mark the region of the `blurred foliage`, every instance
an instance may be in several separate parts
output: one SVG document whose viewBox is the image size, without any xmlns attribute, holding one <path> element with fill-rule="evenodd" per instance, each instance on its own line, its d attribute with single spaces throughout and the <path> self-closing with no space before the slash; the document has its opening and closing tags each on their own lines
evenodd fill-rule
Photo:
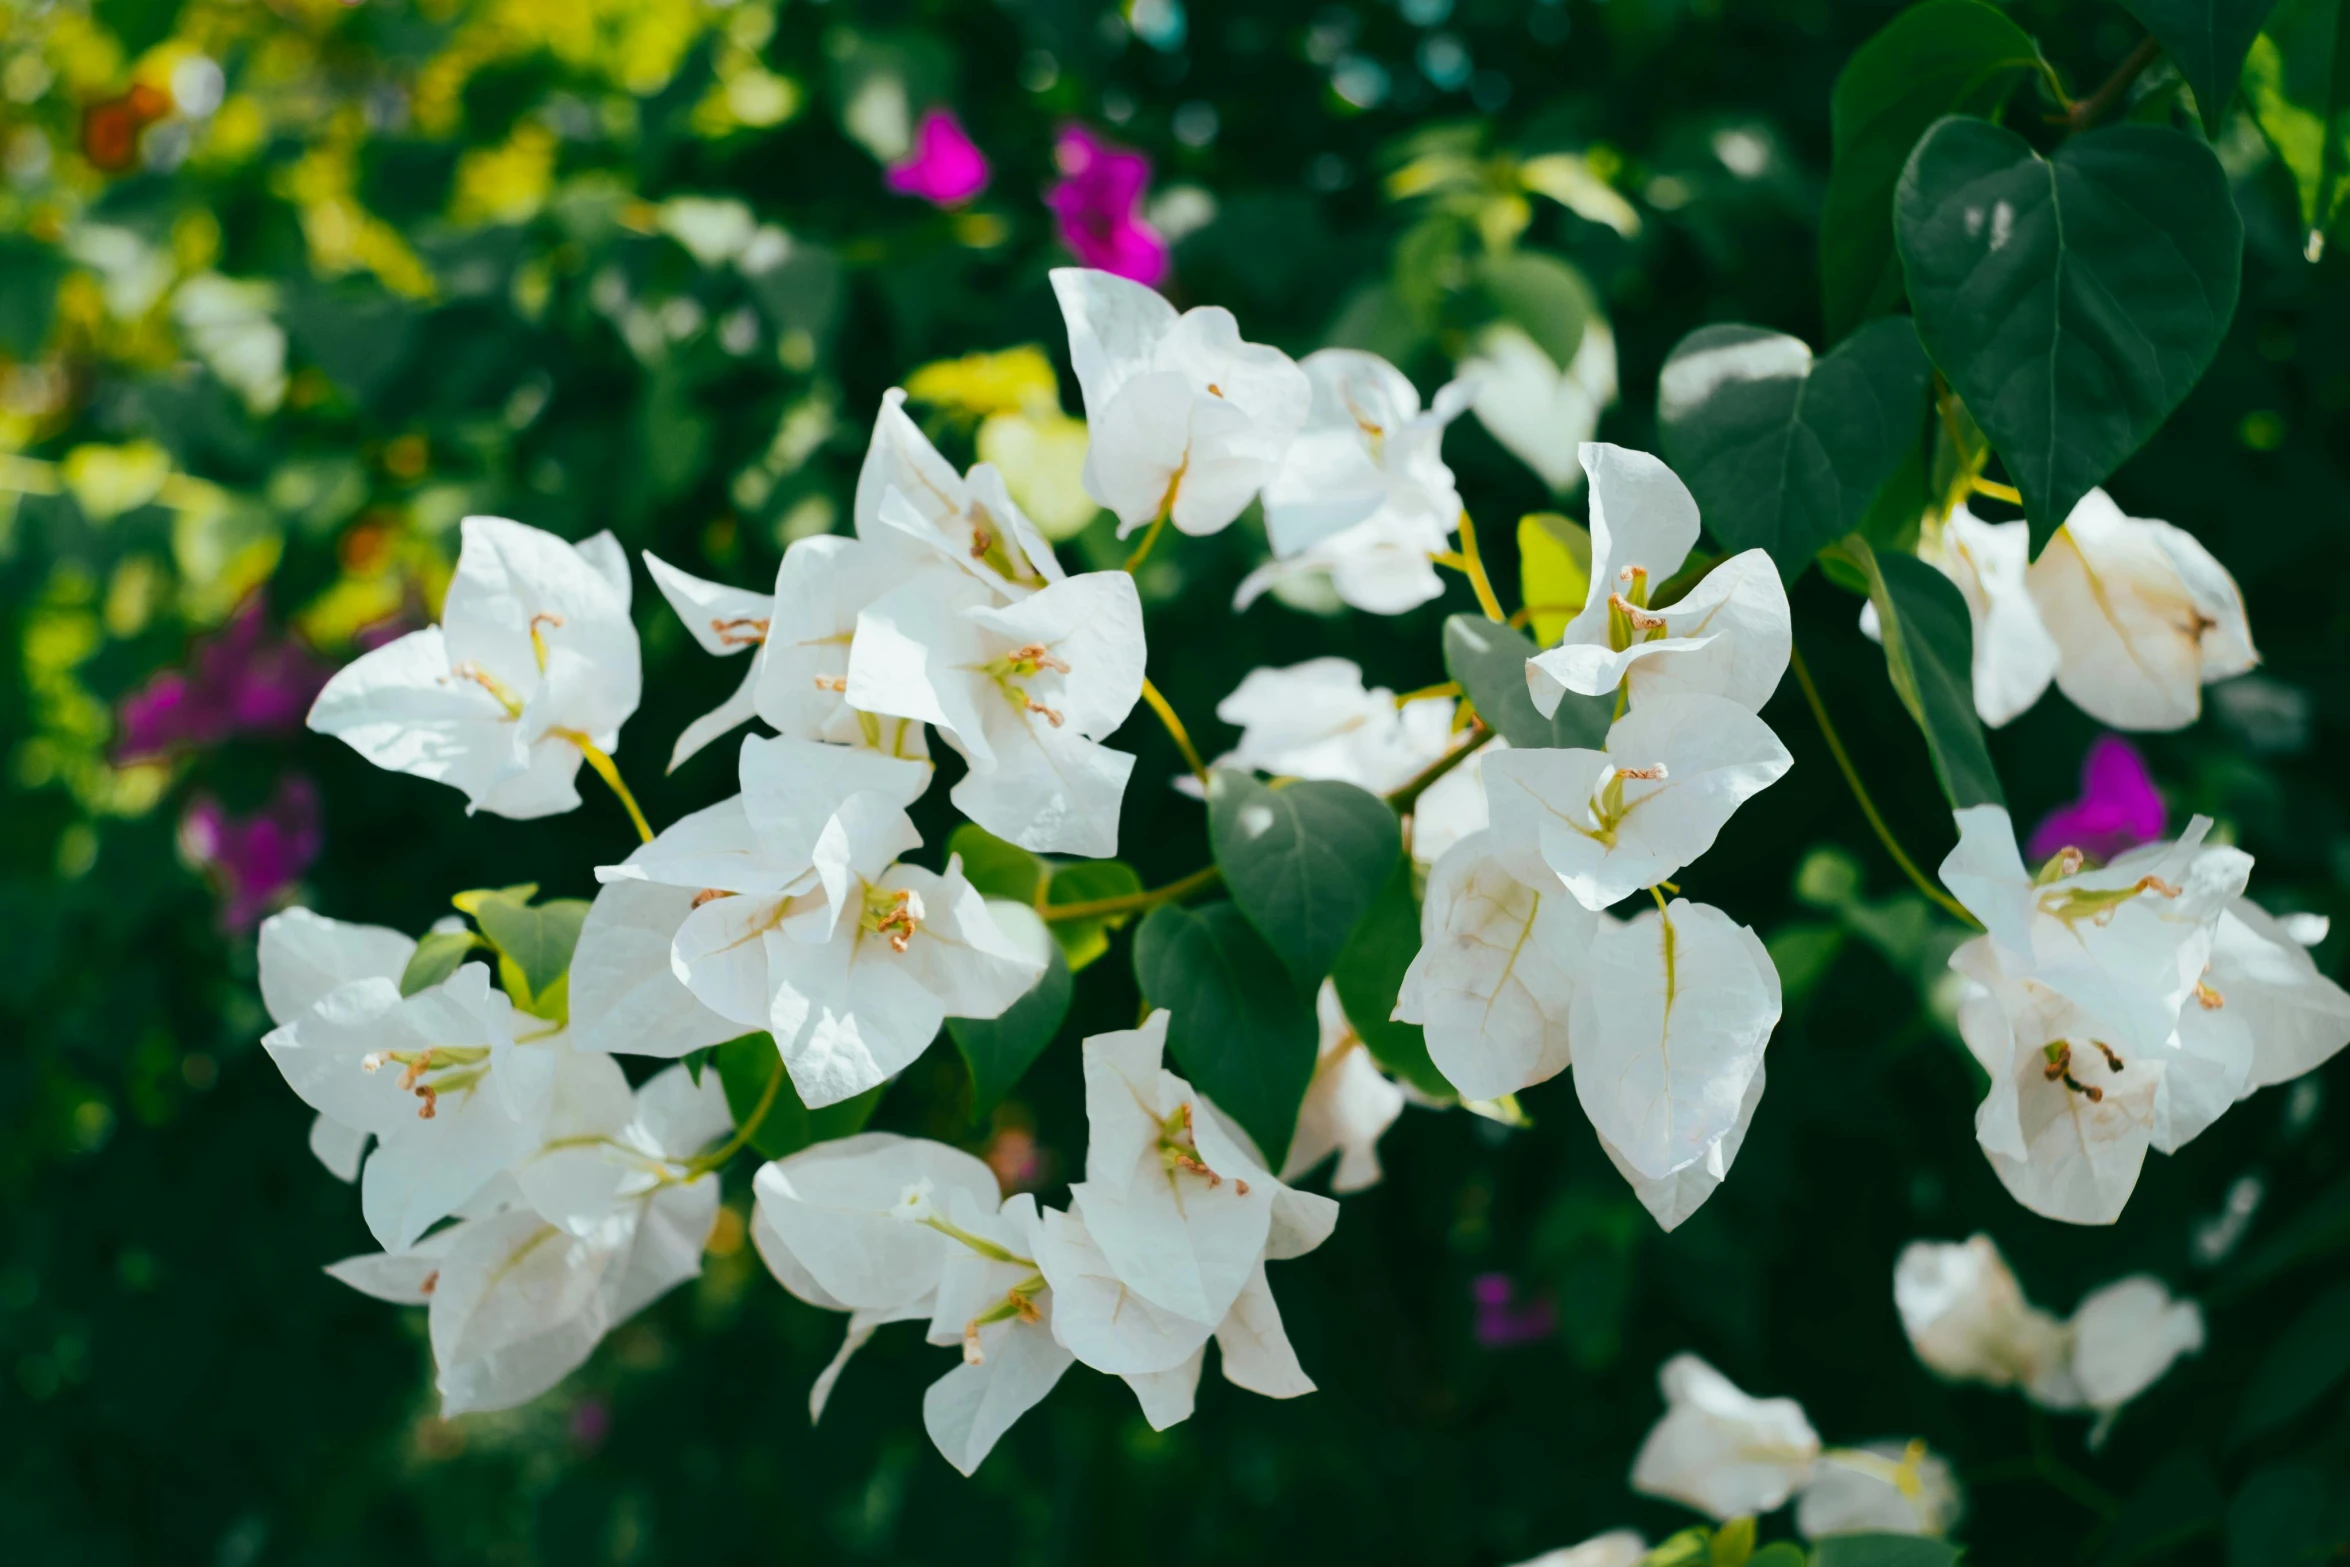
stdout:
<svg viewBox="0 0 2350 1567">
<path fill-rule="evenodd" d="M 1041 201 L 1057 127 L 1079 117 L 1154 157 L 1178 301 L 1228 304 L 1253 336 L 1299 353 L 1337 337 L 1381 348 L 1430 387 L 1485 322 L 1512 320 L 1562 365 L 1604 316 L 1623 368 L 1607 438 L 1653 449 L 1656 376 L 1671 345 L 1707 321 L 1756 322 L 1822 343 L 1816 250 L 1838 69 L 1897 8 L 1880 0 L 1202 0 L 873 0 L 95 0 L 21 0 L 0 11 L 0 932 L 0 1500 L 17 1562 L 1294 1561 L 1505 1562 L 1624 1523 L 1663 1537 L 1687 1519 L 1624 1488 L 1664 1356 L 1695 1348 L 1755 1393 L 1796 1395 L 1835 1438 L 1925 1437 L 1972 1482 L 1963 1537 L 1983 1563 L 2285 1562 L 2341 1535 L 2350 1435 L 2334 1344 L 2350 1250 L 2343 1064 L 2257 1099 L 2145 1179 L 2110 1232 L 2057 1227 L 2009 1201 L 1973 1144 L 1976 1074 L 1946 1026 L 1941 926 L 1867 840 L 1791 687 L 1769 712 L 1798 765 L 1706 859 L 1699 889 L 1768 933 L 1790 996 L 1764 1103 L 1732 1181 L 1679 1232 L 1655 1231 L 1556 1082 L 1523 1096 L 1532 1132 L 1465 1115 L 1409 1114 L 1327 1247 L 1283 1276 L 1283 1308 L 1318 1395 L 1270 1405 L 1211 1382 L 1193 1422 L 1153 1435 L 1114 1380 L 1072 1377 L 969 1483 L 938 1461 L 912 1416 L 940 1353 L 885 1332 L 811 1434 L 804 1394 L 841 1328 L 775 1288 L 743 1241 L 744 1171 L 703 1280 L 627 1326 L 561 1392 L 508 1416 L 435 1419 L 421 1322 L 332 1283 L 320 1265 L 367 1246 L 356 1203 L 304 1150 L 306 1114 L 262 1056 L 250 939 L 223 932 L 172 824 L 199 791 L 250 811 L 291 768 L 319 781 L 329 842 L 305 893 L 324 912 L 424 929 L 458 888 L 532 881 L 572 898 L 629 834 L 609 799 L 549 822 L 462 818 L 446 796 L 303 734 L 118 764 L 111 709 L 253 594 L 327 656 L 434 610 L 464 513 L 498 512 L 578 537 L 602 527 L 702 574 L 763 585 L 788 540 L 841 526 L 872 409 L 922 364 L 1039 345 L 912 380 L 937 438 L 1005 463 L 1078 561 L 1116 563 L 1105 521 L 1069 499 L 1072 385 L 1044 272 L 1062 259 Z M 2335 197 L 2258 131 L 2302 65 L 2263 43 L 2253 108 L 2206 105 L 2248 234 L 2243 301 L 2212 371 L 2113 487 L 2127 510 L 2191 528 L 2243 583 L 2267 670 L 2215 691 L 2198 726 L 2147 746 L 2177 816 L 2202 809 L 2256 854 L 2268 904 L 2350 917 L 2350 686 L 2341 533 L 2350 512 L 2350 296 L 2341 255 L 2310 242 Z M 1890 1304 L 1899 1245 L 1984 1228 L 2052 1308 L 2130 1270 L 2156 1271 L 2211 1310 L 2211 1346 L 2132 1406 L 2100 1453 L 2006 1394 L 1939 1385 L 1910 1356 Z M 1336 652 L 1396 690 L 1442 680 L 1437 629 L 1468 593 L 1397 620 L 1224 606 L 1261 547 L 1239 529 L 1158 552 L 1143 575 L 1159 682 L 1212 752 L 1231 737 L 1205 717 L 1248 668 Z M 1839 587 L 1811 572 L 1794 590 L 1800 638 L 1898 834 L 1931 859 L 1950 833 L 1929 760 Z M 1055 1050 L 976 1124 L 961 1056 L 937 1047 L 880 1102 L 873 1124 L 983 1145 L 1039 1185 L 1065 1177 L 1083 1147 L 1076 1054 Z M 649 691 L 620 759 L 664 822 L 731 787 L 723 746 L 659 778 L 668 741 L 734 681 L 643 597 Z M 986 194 L 954 212 L 886 193 L 877 168 L 926 104 L 953 104 L 995 170 Z M 1153 781 L 1181 764 L 1145 713 L 1118 740 L 1141 756 L 1123 848 L 1153 886 L 1205 859 L 1205 813 Z M 2054 698 L 1990 740 L 2020 821 L 2068 797 L 2092 725 Z M 1518 577 L 1509 519 L 1563 503 L 1467 420 L 1446 448 L 1505 584 Z M 2101 80 L 2143 34 L 2119 5 L 2022 0 L 2010 11 L 2077 86 Z M 1496 1270 L 1556 1303 L 1558 1336 L 1504 1351 L 1477 1344 L 1469 1280 Z M 1080 1029 L 1132 1022 L 1123 963 L 1075 997 Z M 1579 573 L 1538 525 L 1529 579 Z"/>
</svg>

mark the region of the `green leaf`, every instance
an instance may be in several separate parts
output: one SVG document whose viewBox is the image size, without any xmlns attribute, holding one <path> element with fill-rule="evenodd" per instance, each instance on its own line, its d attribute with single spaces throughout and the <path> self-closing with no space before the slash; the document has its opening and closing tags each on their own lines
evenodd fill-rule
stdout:
<svg viewBox="0 0 2350 1567">
<path fill-rule="evenodd" d="M 2242 82 L 2254 118 L 2294 180 L 2309 262 L 2318 261 L 2326 234 L 2350 197 L 2350 5 L 2344 0 L 2282 0 L 2248 53 Z"/>
<path fill-rule="evenodd" d="M 1910 555 L 1876 553 L 1855 537 L 1838 547 L 1859 566 L 1870 582 L 1870 598 L 1877 610 L 1889 676 L 1899 698 L 1925 736 L 1938 781 L 1954 809 L 2005 802 L 1974 705 L 1971 687 L 1972 627 L 1964 596 L 1937 569 Z"/>
<path fill-rule="evenodd" d="M 1221 901 L 1194 908 L 1162 904 L 1145 919 L 1134 941 L 1134 973 L 1149 1004 L 1170 1010 L 1169 1049 L 1184 1076 L 1246 1131 L 1276 1171 L 1284 1159 L 1317 1058 L 1319 1030 L 1311 999 L 1294 984 L 1279 957 L 1233 904 Z"/>
<path fill-rule="evenodd" d="M 1753 1517 L 1748 1515 L 1732 1519 L 1718 1528 L 1709 1544 L 1709 1567 L 1744 1567 L 1753 1553 L 1756 1535 L 1756 1525 Z"/>
<path fill-rule="evenodd" d="M 2309 1462 L 2293 1462 L 2270 1466 L 2255 1473 L 2232 1498 L 2226 1519 L 2227 1567 L 2312 1567 L 2340 1560 L 2342 1547 L 2350 1544 L 2350 1484 Z"/>
<path fill-rule="evenodd" d="M 760 1031 L 716 1046 L 716 1064 L 728 1105 L 738 1127 L 749 1124 L 776 1078 L 774 1100 L 750 1137 L 749 1146 L 770 1159 L 779 1159 L 819 1142 L 850 1136 L 862 1130 L 889 1084 L 885 1082 L 853 1098 L 811 1112 L 803 1105 L 783 1065 L 771 1035 Z"/>
<path fill-rule="evenodd" d="M 1132 867 L 1120 861 L 1086 860 L 1052 866 L 1047 893 L 1047 906 L 1091 902 L 1108 898 L 1129 896 L 1143 891 L 1142 881 Z M 1107 952 L 1109 931 L 1122 927 L 1133 915 L 1121 914 L 1105 918 L 1058 921 L 1048 925 L 1073 971 L 1080 971 Z"/>
<path fill-rule="evenodd" d="M 471 931 L 432 931 L 420 939 L 400 979 L 400 991 L 403 996 L 413 995 L 447 980 L 471 952 L 487 944 Z"/>
<path fill-rule="evenodd" d="M 1782 1540 L 1767 1545 L 1748 1558 L 1747 1567 L 1807 1567 L 1808 1558 L 1802 1548 L 1791 1542 Z"/>
<path fill-rule="evenodd" d="M 2193 91 L 2206 133 L 2218 137 L 2249 49 L 2277 0 L 2120 0 L 2121 4 L 2147 28 Z"/>
<path fill-rule="evenodd" d="M 972 1116 L 985 1117 L 1017 1082 L 1057 1034 L 1070 1009 L 1074 991 L 1072 969 L 1058 944 L 1050 949 L 1048 967 L 1036 985 L 996 1019 L 948 1017 L 946 1027 L 969 1068 L 973 1084 Z"/>
<path fill-rule="evenodd" d="M 1950 1567 L 1961 1559 L 1959 1548 L 1943 1540 L 1911 1535 L 1867 1533 L 1830 1536 L 1818 1542 L 1813 1555 L 1813 1567 Z"/>
<path fill-rule="evenodd" d="M 1568 622 L 1588 597 L 1591 543 L 1587 529 L 1556 512 L 1524 514 L 1518 525 L 1521 601 L 1530 609 L 1530 628 L 1537 646 L 1547 647 L 1558 640 Z"/>
<path fill-rule="evenodd" d="M 1896 234 L 1920 335 L 1934 362 L 1971 411 L 2021 492 L 2037 552 L 2079 499 L 2137 450 L 2185 396 L 2208 365 L 2234 313 L 2239 287 L 2243 230 L 2222 168 L 2209 146 L 2171 129 L 2130 124 L 2081 135 L 2044 158 L 2014 132 L 1976 120 L 1939 121 L 1913 153 L 1896 195 Z"/>
<path fill-rule="evenodd" d="M 1211 776 L 1208 791 L 1210 837 L 1216 861 L 1234 901 L 1283 958 L 1301 987 L 1312 987 L 1324 976 L 1401 858 L 1400 820 L 1384 801 L 1355 785 L 1333 781 L 1300 781 L 1275 789 L 1240 771 L 1219 768 Z"/>
<path fill-rule="evenodd" d="M 950 856 L 960 855 L 965 879 L 985 896 L 1033 905 L 1038 886 L 1049 873 L 1045 860 L 1030 851 L 996 837 L 975 824 L 965 822 L 953 831 L 947 845 Z"/>
<path fill-rule="evenodd" d="M 1561 368 L 1571 364 L 1580 346 L 1585 329 L 1596 308 L 1587 282 L 1575 268 L 1553 256 L 1530 250 L 1513 250 L 1485 257 L 1478 270 L 1488 298 L 1500 316 L 1518 326 Z"/>
<path fill-rule="evenodd" d="M 469 894 L 472 914 L 484 937 L 500 954 L 500 978 L 521 1010 L 557 1023 L 567 1021 L 567 973 L 590 903 L 582 899 L 557 899 L 535 906 L 511 895 L 512 889 L 505 893 Z"/>
<path fill-rule="evenodd" d="M 2324 1399 L 2345 1376 L 2350 1376 L 2350 1284 L 2342 1284 L 2317 1298 L 2273 1340 L 2244 1394 L 2231 1440 L 2238 1445 L 2286 1424 Z"/>
<path fill-rule="evenodd" d="M 1827 342 L 1837 342 L 1867 319 L 1893 310 L 1902 297 L 1902 278 L 1892 236 L 1892 196 L 1913 148 L 1932 121 L 1948 113 L 1989 114 L 2011 93 L 2019 77 L 2038 68 L 2039 55 L 2031 38 L 1999 11 L 1979 0 L 1931 0 L 1903 11 L 1857 50 L 1837 78 L 1831 101 L 1832 164 L 1821 222 L 1821 267 Z"/>
<path fill-rule="evenodd" d="M 1665 455 L 1695 496 L 1708 531 L 1729 551 L 1766 548 L 1786 581 L 1797 579 L 1820 547 L 1859 527 L 1874 498 L 1911 452 L 1919 448 L 1931 370 L 1910 321 L 1897 317 L 1871 323 L 1818 360 L 1799 338 L 1742 325 L 1705 326 L 1685 337 L 1669 356 L 1660 378 L 1659 419 Z"/>
<path fill-rule="evenodd" d="M 0 357 L 22 362 L 37 359 L 48 338 L 55 316 L 57 289 L 69 269 L 67 259 L 53 247 L 19 234 L 0 235 Z"/>
<path fill-rule="evenodd" d="M 1405 971 L 1421 946 L 1420 910 L 1413 889 L 1413 870 L 1408 860 L 1400 857 L 1394 871 L 1336 959 L 1331 975 L 1345 1018 L 1381 1067 L 1433 1098 L 1451 1100 L 1457 1094 L 1429 1057 L 1422 1026 L 1394 1021 L 1391 1016 Z"/>
<path fill-rule="evenodd" d="M 1514 748 L 1601 748 L 1613 715 L 1609 698 L 1566 693 L 1553 717 L 1546 720 L 1535 707 L 1526 685 L 1525 664 L 1538 651 L 1525 633 L 1476 615 L 1460 614 L 1447 619 L 1443 633 L 1444 664 L 1450 677 L 1461 685 L 1479 716 Z"/>
<path fill-rule="evenodd" d="M 2225 1500 L 2209 1465 L 2200 1457 L 2184 1451 L 2177 1451 L 2148 1468 L 2127 1501 L 2096 1567 L 2149 1567 L 2153 1564 L 2179 1562 L 2181 1547 L 2220 1530 L 2225 1512 Z"/>
</svg>

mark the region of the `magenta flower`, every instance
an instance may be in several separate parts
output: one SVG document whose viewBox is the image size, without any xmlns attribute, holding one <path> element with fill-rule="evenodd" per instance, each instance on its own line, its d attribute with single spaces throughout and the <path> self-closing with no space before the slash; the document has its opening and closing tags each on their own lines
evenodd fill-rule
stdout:
<svg viewBox="0 0 2350 1567">
<path fill-rule="evenodd" d="M 917 129 L 913 151 L 885 169 L 885 183 L 890 190 L 917 197 L 941 208 L 960 205 L 978 196 L 988 184 L 991 166 L 950 109 L 933 107 L 924 113 Z"/>
<path fill-rule="evenodd" d="M 216 799 L 202 794 L 191 801 L 180 821 L 179 842 L 184 859 L 209 879 L 222 900 L 221 923 L 232 934 L 246 934 L 290 895 L 321 849 L 318 796 L 308 777 L 292 773 L 282 778 L 270 799 L 259 811 L 242 818 L 231 818 Z"/>
<path fill-rule="evenodd" d="M 1045 196 L 1055 215 L 1062 241 L 1082 265 L 1156 287 L 1169 271 L 1168 242 L 1142 217 L 1142 205 L 1153 171 L 1146 155 L 1105 142 L 1083 125 L 1071 124 L 1061 131 L 1054 154 L 1063 177 Z"/>
<path fill-rule="evenodd" d="M 267 635 L 265 604 L 255 594 L 220 632 L 196 642 L 182 668 L 162 671 L 118 704 L 116 760 L 129 762 L 219 743 L 236 734 L 281 733 L 296 730 L 331 671 L 294 637 Z"/>
<path fill-rule="evenodd" d="M 1555 1306 L 1546 1296 L 1520 1302 L 1516 1297 L 1516 1286 L 1505 1273 L 1480 1274 L 1470 1284 L 1477 1313 L 1474 1331 L 1478 1342 L 1487 1348 L 1503 1348 L 1538 1342 L 1551 1336 L 1556 1326 Z"/>
<path fill-rule="evenodd" d="M 2141 753 L 2126 739 L 2107 732 L 2091 745 L 2083 763 L 2080 798 L 2049 813 L 2032 832 L 2027 853 L 2033 861 L 2043 860 L 2073 846 L 2100 860 L 2109 860 L 2128 849 L 2163 837 L 2167 813 Z"/>
</svg>

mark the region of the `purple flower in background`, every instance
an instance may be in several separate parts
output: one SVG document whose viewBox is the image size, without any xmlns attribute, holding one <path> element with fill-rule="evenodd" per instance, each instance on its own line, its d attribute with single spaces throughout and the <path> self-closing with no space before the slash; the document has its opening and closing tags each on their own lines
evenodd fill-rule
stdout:
<svg viewBox="0 0 2350 1567">
<path fill-rule="evenodd" d="M 612 1420 L 610 1406 L 600 1398 L 590 1396 L 573 1407 L 568 1424 L 570 1438 L 574 1446 L 583 1452 L 592 1453 L 599 1449 L 610 1431 Z"/>
<path fill-rule="evenodd" d="M 1471 1289 L 1477 1312 L 1474 1334 L 1481 1345 L 1490 1348 L 1502 1348 L 1542 1341 L 1552 1335 L 1556 1326 L 1556 1311 L 1550 1299 L 1539 1297 L 1519 1303 L 1514 1282 L 1504 1273 L 1485 1273 L 1472 1280 Z"/>
<path fill-rule="evenodd" d="M 2109 733 L 2100 736 L 2089 749 L 2083 763 L 2080 798 L 2047 814 L 2032 833 L 2027 850 L 2029 859 L 2040 861 L 2074 846 L 2099 860 L 2109 860 L 2130 848 L 2163 838 L 2167 813 L 2140 751 L 2123 737 Z"/>
<path fill-rule="evenodd" d="M 221 922 L 231 934 L 247 934 L 289 894 L 316 859 L 322 847 L 317 790 L 306 776 L 291 774 L 281 778 L 270 799 L 257 813 L 232 819 L 216 799 L 202 794 L 190 802 L 180 822 L 179 839 L 183 858 L 212 882 L 222 901 Z"/>
<path fill-rule="evenodd" d="M 990 166 L 951 110 L 933 107 L 924 113 L 917 129 L 913 151 L 885 169 L 885 183 L 890 190 L 922 199 L 938 207 L 953 207 L 973 199 L 984 190 L 990 178 Z"/>
<path fill-rule="evenodd" d="M 197 640 L 182 668 L 159 672 L 145 686 L 123 698 L 118 709 L 117 761 L 128 762 L 216 744 L 236 734 L 295 731 L 331 671 L 302 644 L 290 636 L 269 637 L 264 602 L 255 594 L 217 634 Z"/>
<path fill-rule="evenodd" d="M 1168 242 L 1142 217 L 1141 206 L 1153 172 L 1147 156 L 1104 141 L 1083 125 L 1065 126 L 1056 144 L 1055 159 L 1063 177 L 1045 196 L 1056 217 L 1062 241 L 1081 264 L 1155 287 L 1165 278 L 1170 260 Z"/>
</svg>

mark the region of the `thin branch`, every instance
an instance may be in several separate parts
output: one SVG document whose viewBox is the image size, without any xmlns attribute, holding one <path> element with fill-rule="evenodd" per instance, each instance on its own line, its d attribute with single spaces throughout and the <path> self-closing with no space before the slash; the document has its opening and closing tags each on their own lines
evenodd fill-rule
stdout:
<svg viewBox="0 0 2350 1567">
<path fill-rule="evenodd" d="M 2150 35 L 2143 39 L 2094 92 L 2070 105 L 2065 118 L 2069 133 L 2077 134 L 2093 127 L 2125 94 L 2138 77 L 2162 55 L 2161 45 Z"/>
<path fill-rule="evenodd" d="M 1483 565 L 1478 547 L 1473 522 L 1465 508 L 1459 518 L 1461 568 L 1467 575 L 1482 610 L 1489 620 L 1505 624 L 1508 618 L 1504 613 Z"/>
<path fill-rule="evenodd" d="M 591 741 L 583 732 L 558 728 L 550 732 L 576 745 L 589 765 L 607 785 L 624 807 L 643 843 L 652 843 L 655 835 L 633 795 L 623 780 L 612 757 Z"/>
<path fill-rule="evenodd" d="M 1049 904 L 1037 911 L 1047 924 L 1087 919 L 1103 919 L 1143 911 L 1163 903 L 1177 901 L 1211 885 L 1221 876 L 1218 868 L 1210 865 L 1164 886 L 1138 893 L 1064 904 Z"/>
<path fill-rule="evenodd" d="M 1424 792 L 1451 771 L 1492 738 L 1493 732 L 1480 720 L 1472 720 L 1468 740 L 1431 764 L 1415 777 L 1384 798 L 1400 814 L 1409 813 Z"/>
<path fill-rule="evenodd" d="M 1209 781 L 1208 771 L 1183 724 L 1167 700 L 1146 677 L 1142 684 L 1142 697 L 1152 709 L 1168 732 L 1204 791 Z"/>
<path fill-rule="evenodd" d="M 689 1163 L 689 1169 L 697 1175 L 721 1168 L 752 1139 L 776 1103 L 785 1075 L 785 1068 L 779 1056 L 758 1104 L 731 1138 L 716 1151 L 698 1157 Z M 714 1064 L 704 1070 L 715 1070 Z"/>
</svg>

